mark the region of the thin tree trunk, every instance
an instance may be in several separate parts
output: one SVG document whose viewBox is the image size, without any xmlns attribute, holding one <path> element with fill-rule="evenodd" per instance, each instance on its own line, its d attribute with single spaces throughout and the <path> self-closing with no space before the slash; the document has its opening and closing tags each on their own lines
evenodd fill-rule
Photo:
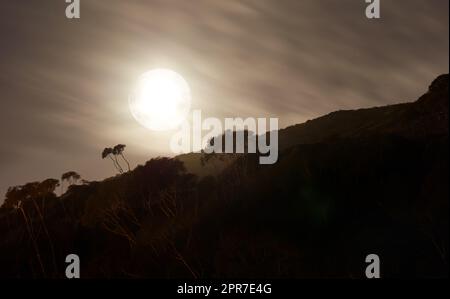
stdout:
<svg viewBox="0 0 450 299">
<path fill-rule="evenodd" d="M 22 213 L 22 215 L 26 224 L 26 227 L 28 231 L 29 236 L 32 241 L 33 246 L 35 250 L 35 253 L 37 257 L 42 272 L 45 279 L 46 275 L 45 269 L 44 267 L 37 244 L 31 231 L 28 219 L 22 207 L 20 207 L 20 209 Z"/>
<path fill-rule="evenodd" d="M 51 238 L 44 220 L 44 218 L 38 205 L 34 199 L 32 199 L 33 203 L 43 225 L 44 231 L 49 241 L 49 243 L 52 255 L 54 268 L 55 274 L 57 274 L 57 269 L 55 253 L 54 246 Z"/>
<path fill-rule="evenodd" d="M 121 167 L 119 162 L 118 161 L 117 157 L 115 154 L 114 159 L 119 168 L 119 172 L 122 173 L 123 173 L 123 171 L 122 167 Z"/>
<path fill-rule="evenodd" d="M 122 172 L 120 170 L 120 166 L 118 166 L 115 160 L 115 159 L 110 156 L 109 157 L 112 161 L 114 166 L 116 169 L 117 170 L 120 172 Z"/>
<path fill-rule="evenodd" d="M 125 162 L 126 162 L 128 167 L 128 171 L 130 171 L 130 165 L 128 161 L 122 153 L 119 155 L 121 155 Z"/>
</svg>

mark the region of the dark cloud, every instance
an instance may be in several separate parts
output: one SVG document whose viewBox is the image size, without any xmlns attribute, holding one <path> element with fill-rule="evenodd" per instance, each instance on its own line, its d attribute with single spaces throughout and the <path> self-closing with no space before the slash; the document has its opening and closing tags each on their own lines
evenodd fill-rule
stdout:
<svg viewBox="0 0 450 299">
<path fill-rule="evenodd" d="M 66 170 L 77 170 L 89 178 L 100 178 L 111 174 L 109 167 L 98 158 L 103 146 L 120 142 L 126 143 L 133 161 L 142 163 L 153 155 L 168 154 L 168 135 L 152 133 L 140 127 L 128 114 L 127 95 L 136 77 L 143 72 L 154 67 L 172 68 L 182 74 L 190 84 L 193 92 L 193 107 L 202 109 L 205 115 L 221 117 L 232 116 L 278 116 L 283 127 L 336 110 L 365 107 L 414 100 L 426 89 L 428 83 L 440 73 L 448 72 L 448 0 L 382 0 L 382 20 L 369 20 L 364 17 L 365 0 L 289 0 L 213 1 L 207 0 L 179 1 L 110 0 L 98 1 L 82 0 L 81 20 L 67 20 L 64 15 L 65 1 L 35 0 L 28 1 L 2 0 L 0 14 L 0 32 L 2 39 L 0 49 L 0 121 L 1 153 L 0 193 L 9 185 L 58 175 Z"/>
</svg>

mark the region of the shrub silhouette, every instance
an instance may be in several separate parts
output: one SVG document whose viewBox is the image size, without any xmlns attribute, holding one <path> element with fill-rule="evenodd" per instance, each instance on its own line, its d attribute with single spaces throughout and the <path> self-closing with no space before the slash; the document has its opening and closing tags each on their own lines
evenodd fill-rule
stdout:
<svg viewBox="0 0 450 299">
<path fill-rule="evenodd" d="M 20 186 L 10 187 L 7 192 L 4 205 L 13 209 L 13 210 L 20 211 L 25 223 L 26 228 L 30 239 L 33 245 L 34 250 L 42 272 L 44 277 L 48 274 L 42 261 L 41 254 L 38 247 L 37 242 L 38 237 L 33 226 L 33 221 L 31 218 L 34 213 L 37 217 L 48 241 L 54 274 L 58 273 L 56 262 L 55 251 L 53 241 L 46 224 L 44 212 L 45 208 L 45 203 L 47 199 L 55 199 L 56 197 L 54 191 L 59 184 L 59 180 L 53 179 L 47 179 L 41 182 L 33 182 Z"/>
</svg>

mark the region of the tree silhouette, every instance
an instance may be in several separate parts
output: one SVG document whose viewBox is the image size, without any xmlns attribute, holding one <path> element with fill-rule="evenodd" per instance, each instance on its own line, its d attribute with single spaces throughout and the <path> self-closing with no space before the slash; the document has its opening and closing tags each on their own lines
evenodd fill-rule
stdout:
<svg viewBox="0 0 450 299">
<path fill-rule="evenodd" d="M 58 185 L 59 187 L 59 180 L 51 178 L 49 179 L 47 179 L 42 182 L 41 181 L 40 187 L 41 191 L 45 193 L 54 193 L 55 190 Z"/>
<path fill-rule="evenodd" d="M 72 176 L 72 184 L 74 184 L 78 183 L 78 182 L 81 178 L 81 177 L 78 173 L 74 173 Z"/>
<path fill-rule="evenodd" d="M 54 194 L 56 187 L 60 185 L 59 182 L 59 180 L 51 178 L 50 178 L 41 182 L 39 186 L 39 195 L 43 197 L 43 210 L 45 210 L 45 199 L 48 194 Z"/>
<path fill-rule="evenodd" d="M 114 152 L 113 148 L 105 148 L 102 153 L 102 159 L 104 159 L 107 157 L 108 157 L 112 160 L 114 167 L 120 172 L 118 173 L 123 173 L 123 171 L 118 162 L 116 157 L 116 153 L 115 155 Z M 112 156 L 113 154 L 114 158 Z"/>
<path fill-rule="evenodd" d="M 117 144 L 113 149 L 113 154 L 116 155 L 120 155 L 127 164 L 128 168 L 128 171 L 130 171 L 130 165 L 128 161 L 125 157 L 123 153 L 126 146 L 127 145 L 121 144 Z"/>
<path fill-rule="evenodd" d="M 73 171 L 71 171 L 64 173 L 61 177 L 61 193 L 63 190 L 63 185 L 64 181 L 66 181 L 68 182 L 69 186 L 77 183 L 81 178 L 81 177 L 77 172 Z"/>
<path fill-rule="evenodd" d="M 31 203 L 40 220 L 44 232 L 48 240 L 51 252 L 55 274 L 58 272 L 56 264 L 56 259 L 53 241 L 48 230 L 43 212 L 45 205 L 45 199 L 50 198 L 55 196 L 54 191 L 60 182 L 55 179 L 48 179 L 41 182 L 33 182 L 20 186 L 10 187 L 6 194 L 5 204 L 16 210 L 20 211 L 24 219 L 29 236 L 33 244 L 34 249 L 43 274 L 45 277 L 46 273 L 37 244 L 37 240 L 39 236 L 34 233 L 33 224 L 26 212 L 25 205 L 29 207 L 28 203 Z M 72 176 L 76 177 L 80 175 L 72 171 Z M 40 202 L 41 206 L 37 203 Z"/>
</svg>

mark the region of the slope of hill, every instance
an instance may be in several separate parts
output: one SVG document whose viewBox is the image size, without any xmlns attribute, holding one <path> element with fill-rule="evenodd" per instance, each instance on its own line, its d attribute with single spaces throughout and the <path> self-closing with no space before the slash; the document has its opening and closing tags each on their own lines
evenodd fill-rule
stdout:
<svg viewBox="0 0 450 299">
<path fill-rule="evenodd" d="M 448 134 L 448 102 L 447 98 L 448 92 L 448 75 L 441 75 L 432 82 L 426 93 L 415 102 L 387 106 L 353 110 L 337 111 L 307 122 L 279 130 L 279 146 L 280 150 L 286 149 L 295 145 L 304 144 L 311 144 L 346 138 L 353 138 L 391 134 L 401 136 L 410 139 L 418 139 L 425 138 L 431 134 Z M 229 159 L 220 160 L 215 158 L 213 164 L 204 166 L 201 162 L 202 155 L 198 153 L 191 153 L 175 157 L 184 163 L 188 171 L 202 177 L 208 175 L 217 175 L 230 163 Z"/>
<path fill-rule="evenodd" d="M 383 277 L 448 277 L 448 188 L 448 74 L 434 80 L 427 92 L 417 102 L 351 111 L 338 111 L 308 122 L 281 130 L 279 135 L 281 152 L 275 165 L 258 165 L 256 156 L 249 154 L 231 158 L 216 172 L 217 165 L 210 161 L 208 173 L 197 176 L 191 173 L 204 171 L 196 161 L 187 163 L 187 172 L 182 161 L 192 157 L 154 159 L 128 173 L 100 182 L 71 187 L 63 197 L 57 197 L 49 190 L 27 194 L 19 193 L 0 209 L 0 277 L 64 277 L 65 255 L 76 252 L 81 258 L 83 277 L 167 278 L 172 277 L 201 278 L 229 277 L 233 278 L 322 277 L 336 277 L 353 278 L 364 277 L 366 254 L 376 253 L 381 257 Z"/>
<path fill-rule="evenodd" d="M 409 103 L 364 109 L 333 112 L 322 117 L 297 125 L 279 131 L 279 143 L 281 148 L 287 148 L 296 144 L 308 144 L 341 138 L 353 138 L 357 137 L 392 134 L 403 136 L 410 139 L 418 139 L 429 136 L 431 134 L 448 134 L 448 75 L 442 75 L 433 81 L 426 93 L 415 102 Z"/>
</svg>

